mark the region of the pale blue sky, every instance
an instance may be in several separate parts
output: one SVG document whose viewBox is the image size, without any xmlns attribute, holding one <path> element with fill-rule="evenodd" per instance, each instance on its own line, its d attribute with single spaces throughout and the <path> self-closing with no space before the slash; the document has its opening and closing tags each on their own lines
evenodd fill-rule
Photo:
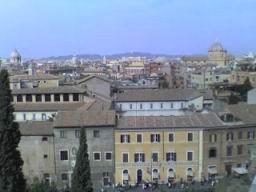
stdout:
<svg viewBox="0 0 256 192">
<path fill-rule="evenodd" d="M 156 53 L 175 54 L 206 54 L 209 46 L 217 39 L 223 43 L 224 47 L 234 54 L 256 51 L 256 0 L 0 0 L 0 57 L 8 57 L 13 49 L 17 48 L 24 57 L 38 57 L 88 53 L 108 54 L 133 51 L 140 51 Z"/>
</svg>

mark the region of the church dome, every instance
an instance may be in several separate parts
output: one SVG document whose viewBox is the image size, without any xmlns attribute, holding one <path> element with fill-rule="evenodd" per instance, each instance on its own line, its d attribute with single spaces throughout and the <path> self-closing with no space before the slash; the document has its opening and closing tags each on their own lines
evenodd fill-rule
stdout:
<svg viewBox="0 0 256 192">
<path fill-rule="evenodd" d="M 220 42 L 215 42 L 214 45 L 213 43 L 209 49 L 209 52 L 220 52 L 225 51 L 225 50 Z"/>
<path fill-rule="evenodd" d="M 15 49 L 11 54 L 11 58 L 21 58 L 21 56 L 19 52 Z"/>
</svg>

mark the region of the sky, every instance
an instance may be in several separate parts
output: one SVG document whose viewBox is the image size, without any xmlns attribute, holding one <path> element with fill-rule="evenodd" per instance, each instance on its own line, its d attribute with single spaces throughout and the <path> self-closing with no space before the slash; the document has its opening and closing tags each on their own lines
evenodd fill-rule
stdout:
<svg viewBox="0 0 256 192">
<path fill-rule="evenodd" d="M 40 58 L 50 56 L 54 56 L 74 54 L 101 54 L 103 55 L 135 51 L 167 54 L 174 55 L 179 54 L 183 55 L 202 54 L 206 54 L 209 47 L 214 41 L 220 41 L 227 50 L 233 54 L 242 54 L 251 51 L 256 52 L 256 0 L 0 0 L 0 57 L 4 58 L 9 57 L 13 49 L 16 47 L 23 57 L 28 58 Z"/>
</svg>

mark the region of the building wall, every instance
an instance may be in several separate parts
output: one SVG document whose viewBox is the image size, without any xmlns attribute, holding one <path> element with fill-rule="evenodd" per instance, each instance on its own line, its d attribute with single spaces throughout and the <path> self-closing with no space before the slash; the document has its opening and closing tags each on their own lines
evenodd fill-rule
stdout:
<svg viewBox="0 0 256 192">
<path fill-rule="evenodd" d="M 187 108 L 193 104 L 197 111 L 198 110 L 202 110 L 203 108 L 203 96 L 196 98 L 189 101 L 176 101 L 162 102 L 158 101 L 154 102 L 116 102 L 115 105 L 117 111 L 123 112 L 123 116 L 162 116 L 160 115 L 167 116 L 174 115 L 176 116 L 184 114 L 183 109 Z"/>
<path fill-rule="evenodd" d="M 204 166 L 203 164 L 204 169 L 202 174 L 207 177 L 208 175 L 208 166 L 216 166 L 219 175 L 227 176 L 226 165 L 231 165 L 233 169 L 234 168 L 238 166 L 240 163 L 242 167 L 246 167 L 246 164 L 249 164 L 249 160 L 251 155 L 253 155 L 251 149 L 252 151 L 253 146 L 255 146 L 255 138 L 253 139 L 248 139 L 247 137 L 248 131 L 255 131 L 255 128 L 241 128 L 239 129 L 234 129 L 216 130 L 204 131 Z M 217 156 L 215 157 L 210 158 L 209 155 L 209 150 L 214 147 L 217 151 Z M 227 146 L 233 146 L 232 155 L 233 156 L 227 156 Z M 233 140 L 229 141 L 228 142 L 226 137 L 227 133 L 233 133 Z M 217 138 L 216 142 L 211 142 L 210 139 L 210 135 L 214 135 L 212 134 L 216 134 Z M 238 154 L 237 151 L 237 146 L 239 145 L 243 145 L 242 154 Z M 238 139 L 238 133 L 242 131 L 242 139 Z"/>
<path fill-rule="evenodd" d="M 35 180 L 40 180 L 44 181 L 44 179 L 48 179 L 52 182 L 54 182 L 55 178 L 55 172 L 54 153 L 53 136 L 22 136 L 19 145 L 19 149 L 21 153 L 21 156 L 24 162 L 23 168 L 23 172 L 25 176 L 26 180 L 28 184 L 32 184 Z M 43 141 L 42 139 L 43 137 L 47 137 L 48 141 Z M 45 174 L 49 174 L 49 177 L 45 178 Z"/>
<path fill-rule="evenodd" d="M 161 184 L 162 182 L 166 183 L 168 179 L 168 172 L 169 168 L 173 168 L 175 171 L 176 179 L 184 178 L 186 181 L 187 177 L 187 169 L 192 168 L 194 177 L 200 180 L 200 176 L 198 172 L 199 168 L 199 132 L 194 130 L 175 130 L 170 128 L 165 130 L 158 130 L 154 129 L 150 130 L 137 129 L 136 131 L 131 129 L 127 130 L 122 130 L 120 129 L 115 131 L 115 166 L 116 184 L 120 183 L 121 185 L 123 182 L 123 170 L 128 170 L 129 174 L 129 183 L 134 185 L 137 181 L 137 170 L 142 168 L 143 174 L 143 181 L 151 181 L 152 179 L 151 174 L 153 169 L 158 169 L 160 174 L 159 181 Z M 134 154 L 138 152 L 145 153 L 145 162 L 141 163 L 135 163 L 134 158 Z M 176 162 L 174 161 L 166 162 L 166 152 L 176 152 L 177 157 Z M 125 144 L 120 142 L 120 138 L 122 134 L 130 134 L 130 143 Z M 151 133 L 156 133 L 160 134 L 160 143 L 151 143 Z M 129 153 L 129 163 L 122 163 L 122 153 Z M 193 151 L 193 161 L 187 161 L 187 151 Z M 152 162 L 152 152 L 158 152 L 158 162 Z M 142 134 L 143 140 L 142 144 L 136 141 L 136 134 Z M 187 133 L 193 133 L 193 141 L 188 143 L 187 139 Z M 169 142 L 169 133 L 174 133 L 174 142 Z"/>
<path fill-rule="evenodd" d="M 50 119 L 48 118 L 52 118 L 56 113 L 57 115 L 57 111 L 45 112 L 46 111 L 37 112 L 39 111 L 33 112 L 29 112 L 26 111 L 22 112 L 14 112 L 15 121 L 19 122 L 24 121 L 45 121 Z"/>
<path fill-rule="evenodd" d="M 254 90 L 250 90 L 248 93 L 247 102 L 249 104 L 256 104 L 256 89 L 252 89 Z"/>
<path fill-rule="evenodd" d="M 104 98 L 110 98 L 110 83 L 103 80 L 99 79 L 96 77 L 94 78 L 92 78 L 83 83 L 79 84 L 79 87 L 87 87 L 88 90 L 90 95 L 98 95 L 99 97 L 102 96 Z"/>
<path fill-rule="evenodd" d="M 59 80 L 57 79 L 52 79 L 48 80 L 40 80 L 36 81 L 38 82 L 38 88 L 54 87 L 58 87 L 59 85 Z"/>
<path fill-rule="evenodd" d="M 113 145 L 113 128 L 109 127 L 106 128 L 102 127 L 94 128 L 86 128 L 87 140 L 89 157 L 90 161 L 91 174 L 91 178 L 93 182 L 94 189 L 100 189 L 103 185 L 103 174 L 107 172 L 108 173 L 109 181 L 110 183 L 114 183 L 113 172 L 113 162 L 114 156 Z M 68 184 L 70 187 L 71 183 L 71 174 L 73 173 L 73 169 L 75 165 L 76 158 L 75 155 L 76 155 L 75 151 L 77 151 L 79 147 L 79 138 L 76 137 L 76 131 L 81 130 L 78 128 L 71 128 L 59 129 L 54 128 L 55 142 L 55 153 L 57 176 L 57 185 L 60 189 L 64 187 Z M 60 150 L 67 150 L 69 156 L 68 160 L 60 160 Z M 106 152 L 112 152 L 112 160 L 106 160 L 104 156 Z M 94 153 L 99 151 L 101 157 L 100 161 L 94 160 Z M 68 174 L 68 180 L 62 181 L 61 177 L 62 172 Z M 94 137 L 94 131 L 99 131 L 99 137 Z M 60 138 L 61 131 L 64 131 L 65 138 Z"/>
</svg>

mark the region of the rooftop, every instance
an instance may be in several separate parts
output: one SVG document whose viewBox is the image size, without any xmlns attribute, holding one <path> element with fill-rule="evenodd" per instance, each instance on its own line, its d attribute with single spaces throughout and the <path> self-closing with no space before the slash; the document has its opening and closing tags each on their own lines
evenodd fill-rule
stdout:
<svg viewBox="0 0 256 192">
<path fill-rule="evenodd" d="M 14 103 L 13 105 L 15 109 L 16 112 L 23 111 L 71 111 L 81 109 L 86 110 L 94 103 L 92 102 L 87 102 L 89 103 L 81 102 L 70 102 L 66 103 Z"/>
<path fill-rule="evenodd" d="M 125 117 L 121 117 L 118 122 L 117 128 L 173 128 L 190 128 L 197 127 L 195 128 L 206 127 L 214 127 L 223 126 L 222 122 L 215 113 L 209 113 L 207 114 L 199 114 L 183 116 L 149 116 Z"/>
<path fill-rule="evenodd" d="M 52 124 L 54 123 L 47 121 L 38 122 L 32 121 L 28 121 L 26 122 L 20 122 L 19 124 L 19 128 L 22 136 L 48 136 L 53 135 L 53 129 Z"/>
<path fill-rule="evenodd" d="M 54 127 L 68 128 L 71 127 L 88 127 L 93 126 L 91 127 L 104 126 L 114 126 L 115 124 L 115 111 L 72 111 L 66 112 L 68 111 L 59 112 L 54 123 Z"/>
<path fill-rule="evenodd" d="M 122 93 L 117 94 L 116 101 L 120 102 L 135 101 L 187 101 L 204 95 L 196 90 L 190 89 L 139 89 L 137 90 L 128 90 Z"/>
</svg>

